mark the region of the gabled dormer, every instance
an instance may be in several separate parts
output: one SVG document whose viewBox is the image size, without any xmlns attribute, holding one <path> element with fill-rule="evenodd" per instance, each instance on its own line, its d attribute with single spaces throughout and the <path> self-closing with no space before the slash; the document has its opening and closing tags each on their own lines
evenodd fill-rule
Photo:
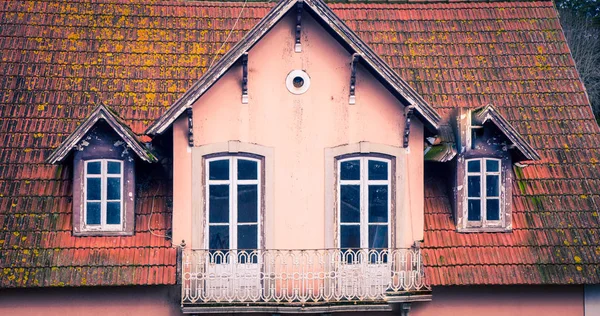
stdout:
<svg viewBox="0 0 600 316">
<path fill-rule="evenodd" d="M 459 109 L 456 121 L 456 145 L 457 149 L 455 189 L 455 215 L 457 230 L 462 232 L 493 231 L 512 231 L 512 198 L 513 164 L 525 161 L 539 160 L 540 156 L 501 114 L 491 104 L 477 109 Z"/>
<path fill-rule="evenodd" d="M 52 164 L 63 163 L 73 163 L 73 235 L 132 235 L 134 231 L 135 171 L 135 161 L 156 162 L 156 158 L 118 116 L 112 110 L 100 103 L 93 112 L 52 153 L 45 161 Z"/>
</svg>

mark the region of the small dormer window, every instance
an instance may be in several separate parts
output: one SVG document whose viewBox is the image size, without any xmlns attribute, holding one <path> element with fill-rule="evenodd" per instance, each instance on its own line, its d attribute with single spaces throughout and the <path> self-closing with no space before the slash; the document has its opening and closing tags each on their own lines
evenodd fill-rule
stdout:
<svg viewBox="0 0 600 316">
<path fill-rule="evenodd" d="M 84 217 L 84 229 L 89 230 L 114 231 L 118 231 L 122 230 L 123 188 L 123 161 L 115 160 L 101 159 L 103 160 L 90 160 L 85 162 Z"/>
<path fill-rule="evenodd" d="M 51 154 L 45 161 L 52 164 L 61 163 L 72 156 L 73 172 L 73 197 L 72 201 L 73 209 L 73 235 L 78 236 L 121 236 L 134 234 L 135 204 L 135 161 L 139 160 L 149 163 L 157 162 L 157 158 L 120 119 L 116 117 L 114 111 L 110 110 L 103 104 L 99 104 L 96 108 Z"/>
<path fill-rule="evenodd" d="M 467 188 L 467 203 L 466 214 L 468 226 L 481 227 L 496 227 L 501 225 L 501 197 L 500 193 L 501 177 L 501 160 L 490 158 L 479 158 L 477 159 L 470 159 L 466 160 Z"/>
</svg>

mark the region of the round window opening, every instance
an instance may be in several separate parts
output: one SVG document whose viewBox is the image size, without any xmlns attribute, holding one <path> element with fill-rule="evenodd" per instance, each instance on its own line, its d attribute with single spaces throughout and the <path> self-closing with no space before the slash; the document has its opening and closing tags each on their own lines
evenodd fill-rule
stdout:
<svg viewBox="0 0 600 316">
<path fill-rule="evenodd" d="M 301 88 L 304 84 L 304 79 L 298 76 L 293 79 L 293 86 L 296 88 Z"/>
<path fill-rule="evenodd" d="M 286 86 L 289 91 L 294 94 L 301 94 L 305 93 L 308 89 L 310 85 L 310 78 L 306 72 L 301 70 L 293 70 L 287 75 L 286 82 Z"/>
</svg>

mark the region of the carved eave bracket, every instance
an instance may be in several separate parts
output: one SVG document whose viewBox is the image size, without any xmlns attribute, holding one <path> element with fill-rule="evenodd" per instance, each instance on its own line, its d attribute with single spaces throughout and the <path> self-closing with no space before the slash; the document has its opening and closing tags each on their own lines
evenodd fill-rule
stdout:
<svg viewBox="0 0 600 316">
<path fill-rule="evenodd" d="M 403 148 L 408 148 L 409 142 L 410 131 L 410 127 L 411 119 L 414 113 L 414 109 L 415 109 L 414 105 L 410 105 L 406 107 L 405 108 L 405 122 L 403 140 Z"/>
<path fill-rule="evenodd" d="M 301 23 L 303 7 L 303 1 L 299 1 L 297 4 L 296 20 L 295 35 L 295 44 L 294 51 L 299 54 L 302 50 L 301 43 Z"/>
<path fill-rule="evenodd" d="M 350 88 L 349 95 L 349 104 L 351 104 L 352 105 L 356 103 L 355 93 L 356 83 L 356 69 L 360 58 L 360 54 L 356 53 L 355 52 L 352 56 L 351 67 Z"/>
<path fill-rule="evenodd" d="M 242 56 L 242 104 L 248 104 L 248 54 L 246 51 Z"/>
<path fill-rule="evenodd" d="M 192 107 L 188 107 L 186 110 L 188 125 L 188 143 L 190 147 L 194 147 L 193 128 L 193 112 Z"/>
</svg>

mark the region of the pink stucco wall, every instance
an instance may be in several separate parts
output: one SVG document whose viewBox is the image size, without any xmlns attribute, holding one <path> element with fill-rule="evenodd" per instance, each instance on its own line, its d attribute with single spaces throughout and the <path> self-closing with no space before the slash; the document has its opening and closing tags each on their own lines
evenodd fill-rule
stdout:
<svg viewBox="0 0 600 316">
<path fill-rule="evenodd" d="M 522 316 L 538 315 L 543 316 L 568 316 L 584 315 L 583 292 L 583 286 L 493 286 L 448 287 L 437 287 L 433 289 L 433 298 L 432 302 L 413 303 L 410 316 L 424 316 L 435 315 L 439 316 L 450 315 Z"/>
<path fill-rule="evenodd" d="M 38 316 L 83 316 L 87 315 L 94 316 L 115 316 L 119 315 L 138 316 L 150 316 L 155 315 L 168 316 L 181 315 L 179 304 L 179 293 L 174 287 L 156 286 L 138 287 L 54 288 L 22 289 L 0 289 L 0 315 Z"/>
<path fill-rule="evenodd" d="M 295 14 L 288 14 L 249 51 L 248 104 L 241 104 L 241 65 L 234 66 L 193 105 L 195 147 L 235 140 L 274 148 L 274 183 L 273 214 L 265 214 L 267 220 L 266 247 L 282 249 L 305 249 L 324 248 L 327 243 L 326 222 L 332 220 L 325 215 L 325 149 L 364 141 L 398 147 L 402 146 L 404 123 L 404 108 L 390 92 L 362 66 L 357 68 L 356 105 L 348 104 L 351 55 L 306 12 L 302 23 L 302 53 L 294 53 Z M 404 170 L 396 170 L 404 183 L 405 195 L 398 198 L 397 214 L 399 223 L 397 239 L 403 243 L 396 246 L 406 247 L 423 237 L 423 124 L 414 118 L 411 127 L 410 151 L 406 151 Z M 192 240 L 191 231 L 202 227 L 193 227 L 192 218 L 203 214 L 193 214 L 191 200 L 197 193 L 191 191 L 192 175 L 192 155 L 187 143 L 187 120 L 179 119 L 174 125 L 174 240 Z M 296 69 L 306 70 L 311 79 L 311 87 L 305 94 L 295 95 L 286 90 L 285 79 L 289 72 Z"/>
</svg>

